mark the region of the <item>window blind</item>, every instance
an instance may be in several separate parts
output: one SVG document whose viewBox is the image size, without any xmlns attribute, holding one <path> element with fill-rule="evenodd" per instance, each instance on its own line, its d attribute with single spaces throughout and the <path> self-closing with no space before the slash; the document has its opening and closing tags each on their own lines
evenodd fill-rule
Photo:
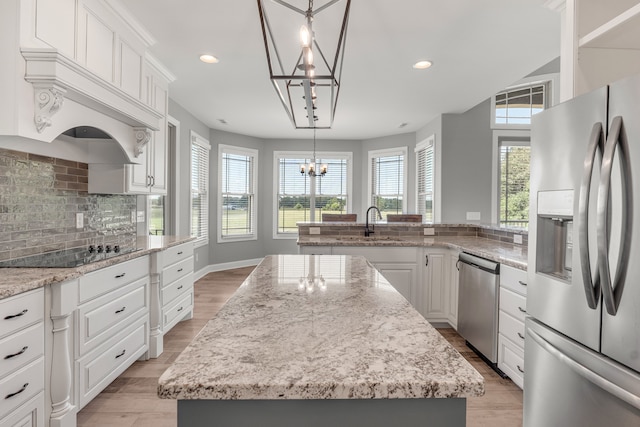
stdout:
<svg viewBox="0 0 640 427">
<path fill-rule="evenodd" d="M 209 182 L 209 153 L 210 147 L 207 141 L 193 134 L 191 148 L 191 236 L 196 238 L 195 244 L 200 245 L 208 243 L 209 221 L 209 196 L 208 192 Z"/>
<path fill-rule="evenodd" d="M 499 151 L 500 159 L 500 221 L 501 225 L 516 227 L 527 227 L 528 223 L 529 209 L 530 155 L 530 147 L 522 144 L 516 144 L 502 143 Z"/>
<path fill-rule="evenodd" d="M 434 150 L 433 141 L 430 142 L 416 149 L 417 177 L 417 213 L 423 215 L 423 222 L 434 222 Z"/>
<path fill-rule="evenodd" d="M 220 227 L 219 234 L 220 238 L 242 238 L 255 237 L 256 208 L 255 201 L 255 172 L 257 152 L 250 152 L 225 146 L 220 146 L 221 157 L 220 176 Z"/>
<path fill-rule="evenodd" d="M 385 220 L 387 214 L 399 214 L 403 212 L 404 187 L 404 178 L 405 170 L 404 166 L 405 154 L 371 157 L 371 203 L 379 208 Z M 374 215 L 373 211 L 370 215 Z"/>
</svg>

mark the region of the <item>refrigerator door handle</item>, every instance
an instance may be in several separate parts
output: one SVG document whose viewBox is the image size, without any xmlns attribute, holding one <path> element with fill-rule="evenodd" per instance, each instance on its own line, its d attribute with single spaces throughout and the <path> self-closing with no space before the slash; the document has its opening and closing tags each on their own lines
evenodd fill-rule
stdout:
<svg viewBox="0 0 640 427">
<path fill-rule="evenodd" d="M 633 220 L 633 198 L 631 168 L 629 154 L 628 142 L 624 131 L 622 117 L 616 115 L 613 119 L 605 147 L 603 157 L 597 207 L 597 233 L 598 259 L 604 304 L 608 313 L 614 317 L 617 313 L 624 287 L 629 260 Z M 620 162 L 622 178 L 622 215 L 623 215 L 619 256 L 615 278 L 612 283 L 609 260 L 609 226 L 611 176 L 614 157 L 616 153 L 620 156 Z"/>
<path fill-rule="evenodd" d="M 640 397 L 637 396 L 594 372 L 573 359 L 550 343 L 531 328 L 527 328 L 526 334 L 531 338 L 543 349 L 590 382 L 612 395 L 634 407 L 640 410 Z"/>
<path fill-rule="evenodd" d="M 599 153 L 601 160 L 604 149 L 604 133 L 602 123 L 599 122 L 594 124 L 592 129 L 585 159 L 579 197 L 579 204 L 578 209 L 579 223 L 579 248 L 584 289 L 589 308 L 596 309 L 600 298 L 601 291 L 599 273 L 598 267 L 596 267 L 594 276 L 592 275 L 589 246 L 589 205 L 591 184 L 596 157 Z M 600 262 L 596 261 L 596 265 Z"/>
</svg>

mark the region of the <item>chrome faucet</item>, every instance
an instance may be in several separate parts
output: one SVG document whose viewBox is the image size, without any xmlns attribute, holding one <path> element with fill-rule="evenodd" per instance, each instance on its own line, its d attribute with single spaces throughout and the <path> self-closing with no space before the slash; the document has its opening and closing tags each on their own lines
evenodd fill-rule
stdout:
<svg viewBox="0 0 640 427">
<path fill-rule="evenodd" d="M 378 218 L 382 220 L 382 216 L 380 211 L 377 206 L 372 206 L 370 207 L 369 207 L 366 213 L 366 221 L 364 233 L 365 237 L 369 237 L 370 235 L 374 233 L 374 227 L 372 223 L 371 228 L 370 230 L 369 226 L 369 222 L 370 212 L 373 209 L 377 210 Z"/>
</svg>

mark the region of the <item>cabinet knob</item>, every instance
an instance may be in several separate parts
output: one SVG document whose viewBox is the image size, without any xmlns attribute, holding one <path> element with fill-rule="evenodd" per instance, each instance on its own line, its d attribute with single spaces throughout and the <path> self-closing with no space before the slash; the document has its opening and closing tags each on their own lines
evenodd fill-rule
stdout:
<svg viewBox="0 0 640 427">
<path fill-rule="evenodd" d="M 20 390 L 17 391 L 13 393 L 8 394 L 5 396 L 5 400 L 8 399 L 9 399 L 24 392 L 29 385 L 29 383 L 25 383 Z"/>
<path fill-rule="evenodd" d="M 428 267 L 429 262 L 429 258 L 428 254 L 426 255 L 425 256 L 425 266 Z"/>
<path fill-rule="evenodd" d="M 519 366 L 521 365 L 517 365 L 517 369 L 522 373 L 524 373 L 524 370 Z"/>
<path fill-rule="evenodd" d="M 115 278 L 118 279 L 123 277 L 127 274 L 125 273 L 121 273 L 123 274 L 116 275 Z"/>
<path fill-rule="evenodd" d="M 523 313 L 526 313 L 526 310 L 519 306 L 518 307 L 519 311 Z"/>
<path fill-rule="evenodd" d="M 519 280 L 518 283 L 521 285 L 526 287 L 527 285 L 527 283 Z"/>
<path fill-rule="evenodd" d="M 125 311 L 126 307 L 127 306 L 124 306 L 120 309 L 115 311 L 115 314 L 119 314 Z"/>
<path fill-rule="evenodd" d="M 517 333 L 519 337 L 523 340 L 526 338 L 519 332 Z"/>
<path fill-rule="evenodd" d="M 115 359 L 117 359 L 125 355 L 126 351 L 126 349 L 123 349 L 121 353 L 115 356 Z"/>
<path fill-rule="evenodd" d="M 4 361 L 5 360 L 11 359 L 20 355 L 26 352 L 28 348 L 28 346 L 24 346 L 19 352 L 12 354 L 7 355 L 4 357 Z"/>
<path fill-rule="evenodd" d="M 4 320 L 9 320 L 15 318 L 20 317 L 24 315 L 28 312 L 28 309 L 24 309 L 24 310 L 18 313 L 13 315 L 9 315 L 4 317 Z"/>
</svg>

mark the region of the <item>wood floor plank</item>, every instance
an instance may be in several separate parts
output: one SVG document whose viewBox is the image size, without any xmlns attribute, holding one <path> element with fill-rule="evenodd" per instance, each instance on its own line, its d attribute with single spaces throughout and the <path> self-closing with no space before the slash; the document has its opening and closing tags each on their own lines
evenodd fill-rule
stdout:
<svg viewBox="0 0 640 427">
<path fill-rule="evenodd" d="M 81 411 L 79 411 L 77 427 L 148 427 L 176 427 L 176 401 L 156 398 L 157 380 L 201 329 L 208 320 L 213 317 L 251 272 L 253 267 L 237 269 L 211 273 L 196 282 L 194 291 L 195 297 L 194 318 L 180 323 L 165 335 L 164 352 L 159 358 L 136 362 Z M 451 328 L 437 329 L 484 377 L 486 393 L 481 397 L 468 399 L 467 412 L 467 427 L 522 427 L 522 391 L 508 379 L 502 379 L 465 345 L 465 341 Z"/>
</svg>

